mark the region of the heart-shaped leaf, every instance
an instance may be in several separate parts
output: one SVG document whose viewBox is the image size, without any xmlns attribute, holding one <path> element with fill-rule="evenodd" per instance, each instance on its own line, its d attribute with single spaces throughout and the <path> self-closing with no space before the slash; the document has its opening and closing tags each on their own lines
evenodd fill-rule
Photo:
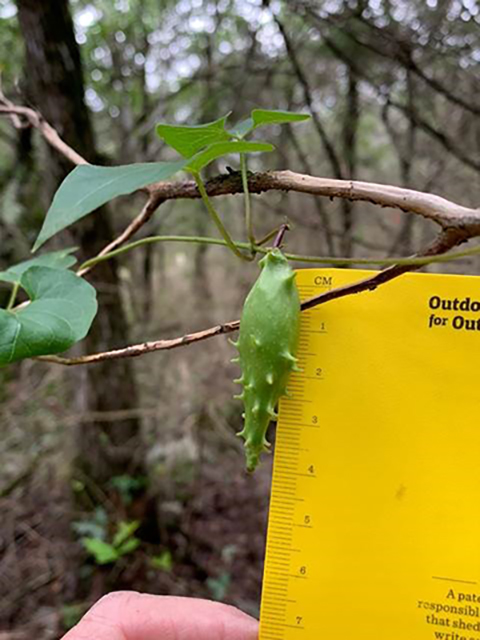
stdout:
<svg viewBox="0 0 480 640">
<path fill-rule="evenodd" d="M 215 121 L 201 125 L 191 126 L 177 125 L 157 124 L 156 131 L 160 138 L 184 157 L 190 158 L 203 148 L 211 144 L 230 140 L 232 136 L 225 128 L 226 121 L 229 114 Z"/>
<path fill-rule="evenodd" d="M 274 150 L 274 146 L 270 143 L 241 141 L 237 140 L 233 140 L 228 142 L 223 142 L 212 144 L 189 159 L 185 169 L 194 172 L 198 172 L 204 167 L 214 160 L 225 155 L 233 153 L 269 152 Z"/>
<path fill-rule="evenodd" d="M 112 167 L 108 167 L 84 164 L 77 167 L 70 173 L 62 183 L 56 193 L 33 249 L 34 252 L 51 237 L 117 196 L 129 194 L 149 184 L 168 179 L 184 167 L 185 161 L 172 162 L 142 163 Z"/>
<path fill-rule="evenodd" d="M 237 138 L 244 138 L 255 129 L 262 126 L 277 124 L 283 124 L 291 122 L 297 122 L 306 120 L 310 118 L 310 114 L 301 114 L 287 111 L 258 109 L 253 109 L 250 117 L 242 121 L 230 130 L 230 133 Z"/>
<path fill-rule="evenodd" d="M 279 124 L 283 124 L 291 122 L 295 122 L 304 121 L 310 118 L 310 114 L 302 114 L 286 111 L 258 109 L 254 109 L 251 113 L 251 117 L 253 122 L 254 128 L 265 125 Z"/>
<path fill-rule="evenodd" d="M 0 366 L 29 357 L 53 354 L 64 351 L 84 337 L 88 331 L 97 311 L 96 290 L 88 283 L 68 270 L 39 266 L 29 267 L 22 276 L 20 284 L 30 298 L 30 302 L 10 311 L 0 309 Z"/>
<path fill-rule="evenodd" d="M 7 269 L 6 271 L 0 272 L 0 281 L 15 283 L 19 283 L 24 272 L 34 266 L 42 266 L 63 269 L 67 269 L 78 261 L 70 254 L 77 248 L 69 248 L 53 252 L 49 252 L 32 259 L 22 262 Z"/>
</svg>

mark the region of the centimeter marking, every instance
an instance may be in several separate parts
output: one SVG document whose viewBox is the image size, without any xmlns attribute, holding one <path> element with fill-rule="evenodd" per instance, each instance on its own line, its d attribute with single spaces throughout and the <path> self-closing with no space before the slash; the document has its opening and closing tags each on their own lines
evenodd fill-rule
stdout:
<svg viewBox="0 0 480 640">
<path fill-rule="evenodd" d="M 288 434 L 284 443 L 282 425 L 295 426 L 296 419 L 293 415 L 288 417 L 282 415 L 276 443 L 273 477 L 274 488 L 271 495 L 266 559 L 264 576 L 260 636 L 261 640 L 284 640 L 290 621 L 286 618 L 289 605 L 289 586 L 294 554 L 293 536 L 297 493 L 297 472 L 300 453 L 299 437 Z"/>
<path fill-rule="evenodd" d="M 302 547 L 296 541 L 300 532 L 308 535 L 313 528 L 309 517 L 303 513 L 308 504 L 302 493 L 302 487 L 308 479 L 315 481 L 314 465 L 310 463 L 310 471 L 303 461 L 310 450 L 305 444 L 305 435 L 318 425 L 309 422 L 314 418 L 308 412 L 308 406 L 314 402 L 306 397 L 308 380 L 321 381 L 323 377 L 312 375 L 311 370 L 317 356 L 311 342 L 317 339 L 314 334 L 326 333 L 323 324 L 313 326 L 313 320 L 317 315 L 315 309 L 303 313 L 298 358 L 300 371 L 292 375 L 288 385 L 290 396 L 282 401 L 276 441 L 264 576 L 260 624 L 260 640 L 285 640 L 305 631 L 308 627 L 304 621 L 301 610 L 301 605 L 296 596 L 296 586 L 308 580 L 307 567 L 302 565 Z M 312 296 L 326 286 L 299 285 L 300 296 L 303 300 Z"/>
</svg>

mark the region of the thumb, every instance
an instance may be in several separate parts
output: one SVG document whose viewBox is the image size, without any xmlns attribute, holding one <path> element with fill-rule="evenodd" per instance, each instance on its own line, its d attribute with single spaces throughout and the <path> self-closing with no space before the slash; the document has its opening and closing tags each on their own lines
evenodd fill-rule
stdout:
<svg viewBox="0 0 480 640">
<path fill-rule="evenodd" d="M 157 596 L 131 592 L 120 592 L 110 593 L 92 607 L 77 625 L 64 636 L 63 640 L 160 640 L 226 640 L 258 640 L 258 622 L 234 607 L 206 600 L 168 596 Z"/>
</svg>

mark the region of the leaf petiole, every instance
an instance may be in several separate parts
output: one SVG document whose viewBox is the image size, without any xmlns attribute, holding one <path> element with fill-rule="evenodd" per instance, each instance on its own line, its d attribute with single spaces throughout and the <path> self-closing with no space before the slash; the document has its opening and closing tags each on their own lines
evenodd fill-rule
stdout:
<svg viewBox="0 0 480 640">
<path fill-rule="evenodd" d="M 253 252 L 253 248 L 255 245 L 255 241 L 251 211 L 251 206 L 250 195 L 248 185 L 248 177 L 246 157 L 245 153 L 241 153 L 240 158 L 242 182 L 245 201 L 245 217 L 247 233 L 247 237 Z"/>
<path fill-rule="evenodd" d="M 236 256 L 245 261 L 251 261 L 255 258 L 247 256 L 241 252 L 233 241 L 227 230 L 223 224 L 208 195 L 203 182 L 199 173 L 191 171 L 202 199 L 216 226 L 223 238 L 226 244 Z"/>
<path fill-rule="evenodd" d="M 9 300 L 7 305 L 6 310 L 9 311 L 13 309 L 18 292 L 20 287 L 20 283 L 18 281 L 14 283 Z"/>
</svg>

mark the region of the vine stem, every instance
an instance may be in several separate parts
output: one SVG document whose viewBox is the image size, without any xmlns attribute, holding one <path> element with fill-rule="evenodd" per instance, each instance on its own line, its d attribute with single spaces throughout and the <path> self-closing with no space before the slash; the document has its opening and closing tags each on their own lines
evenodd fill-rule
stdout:
<svg viewBox="0 0 480 640">
<path fill-rule="evenodd" d="M 251 258 L 245 255 L 239 250 L 226 229 L 212 203 L 209 198 L 203 182 L 199 173 L 197 172 L 192 172 L 196 184 L 202 199 L 216 226 L 223 238 L 225 243 L 236 256 L 245 261 L 249 261 L 253 260 L 253 255 Z"/>
<path fill-rule="evenodd" d="M 275 248 L 280 248 L 283 241 L 284 236 L 287 230 L 291 229 L 290 228 L 288 224 L 282 224 L 274 241 L 273 246 Z"/>
<path fill-rule="evenodd" d="M 421 266 L 436 262 L 448 262 L 460 258 L 472 256 L 480 253 L 480 245 L 463 251 L 459 251 L 448 254 L 432 255 L 418 257 L 373 259 L 369 258 L 340 258 L 309 256 L 289 253 L 285 253 L 286 258 L 292 261 L 335 266 L 356 265 L 371 265 L 384 266 L 399 265 L 406 266 L 410 265 Z M 82 272 L 101 262 L 105 261 L 144 245 L 160 242 L 180 242 L 198 244 L 205 244 L 229 247 L 228 241 L 217 238 L 198 236 L 150 236 L 125 245 L 105 254 L 89 259 L 79 267 L 78 272 Z M 230 239 L 231 243 L 235 246 L 236 252 L 242 249 L 249 250 L 250 244 L 246 242 L 238 242 Z M 257 245 L 253 246 L 256 253 L 266 254 L 270 249 Z"/>
<path fill-rule="evenodd" d="M 252 251 L 254 253 L 255 241 L 251 209 L 251 203 L 248 182 L 248 176 L 247 167 L 246 154 L 242 153 L 240 155 L 240 160 L 242 183 L 244 193 L 245 211 L 245 216 L 247 235 Z"/>
<path fill-rule="evenodd" d="M 7 305 L 6 310 L 9 311 L 13 309 L 16 298 L 20 287 L 20 283 L 19 282 L 15 282 Z"/>
<path fill-rule="evenodd" d="M 257 249 L 255 250 L 258 250 L 258 246 L 265 244 L 270 240 L 276 236 L 280 230 L 282 226 L 282 224 L 271 231 L 262 238 L 261 239 L 257 241 L 256 246 L 257 244 Z"/>
</svg>

